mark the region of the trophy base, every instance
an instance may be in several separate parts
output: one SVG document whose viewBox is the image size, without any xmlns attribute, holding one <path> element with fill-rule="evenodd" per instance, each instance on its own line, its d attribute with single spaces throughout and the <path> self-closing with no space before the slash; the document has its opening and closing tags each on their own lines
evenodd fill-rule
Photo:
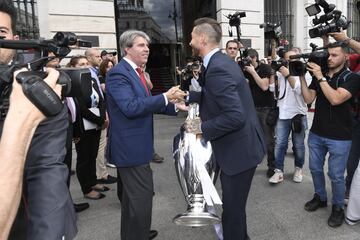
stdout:
<svg viewBox="0 0 360 240">
<path fill-rule="evenodd" d="M 220 218 L 213 214 L 206 212 L 194 213 L 196 212 L 188 212 L 177 215 L 173 220 L 173 222 L 177 225 L 194 227 L 198 227 L 210 225 L 217 224 L 221 222 Z"/>
</svg>

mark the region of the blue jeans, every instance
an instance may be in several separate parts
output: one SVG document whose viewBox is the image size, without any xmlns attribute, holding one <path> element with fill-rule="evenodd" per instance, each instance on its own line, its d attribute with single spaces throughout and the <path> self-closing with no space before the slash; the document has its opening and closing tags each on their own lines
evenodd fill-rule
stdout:
<svg viewBox="0 0 360 240">
<path fill-rule="evenodd" d="M 292 119 L 278 119 L 276 127 L 276 132 L 275 155 L 275 164 L 276 168 L 283 171 L 284 165 L 284 160 L 285 156 L 288 146 L 288 139 L 291 131 L 292 133 L 292 140 L 294 148 L 295 160 L 295 166 L 301 168 L 303 167 L 305 156 L 305 146 L 304 144 L 305 134 L 307 127 L 307 120 L 306 116 L 302 116 L 302 129 L 300 133 L 294 133 L 292 130 Z"/>
<path fill-rule="evenodd" d="M 345 185 L 344 174 L 351 144 L 351 140 L 335 140 L 323 137 L 310 132 L 308 137 L 309 155 L 309 167 L 312 175 L 315 191 L 320 197 L 322 201 L 327 201 L 327 195 L 325 185 L 325 179 L 324 172 L 323 168 L 326 154 L 329 152 L 328 165 L 328 175 L 331 181 L 332 191 L 332 204 L 344 207 Z"/>
</svg>

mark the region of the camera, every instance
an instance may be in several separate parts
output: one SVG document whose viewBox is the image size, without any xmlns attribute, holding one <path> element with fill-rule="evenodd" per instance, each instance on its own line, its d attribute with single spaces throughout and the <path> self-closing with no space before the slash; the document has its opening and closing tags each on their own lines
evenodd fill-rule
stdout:
<svg viewBox="0 0 360 240">
<path fill-rule="evenodd" d="M 313 51 L 310 53 L 295 55 L 290 56 L 290 59 L 301 59 L 299 58 L 307 59 L 306 63 L 303 62 L 299 60 L 295 61 L 290 61 L 289 63 L 289 67 L 290 75 L 295 76 L 300 76 L 305 75 L 306 71 L 307 62 L 314 62 L 315 63 L 321 67 L 321 70 L 324 74 L 328 72 L 329 70 L 327 61 L 329 57 L 329 54 L 325 47 L 321 48 L 318 48 L 315 44 L 311 43 L 310 46 L 312 47 Z"/>
<path fill-rule="evenodd" d="M 194 70 L 198 70 L 200 69 L 200 65 L 197 63 L 193 62 L 193 63 L 186 65 L 186 66 L 182 71 L 183 78 L 187 79 L 195 77 L 193 76 L 193 72 Z"/>
<path fill-rule="evenodd" d="M 251 64 L 251 59 L 250 59 L 246 57 L 242 58 L 239 62 L 238 60 L 238 64 L 244 73 L 245 70 L 245 67 L 248 66 L 252 65 Z"/>
<path fill-rule="evenodd" d="M 241 31 L 240 26 L 241 22 L 241 18 L 246 17 L 246 12 L 236 12 L 233 14 L 229 14 L 226 16 L 229 20 L 229 23 L 230 27 L 236 27 L 237 35 L 237 40 L 240 41 Z M 229 36 L 231 37 L 233 36 L 232 31 L 233 30 L 229 30 Z"/>
<path fill-rule="evenodd" d="M 230 14 L 226 17 L 229 19 L 229 25 L 232 26 L 239 26 L 241 23 L 241 18 L 246 17 L 246 12 L 235 12 L 234 14 Z"/>
<path fill-rule="evenodd" d="M 260 28 L 264 28 L 265 35 L 265 39 L 278 39 L 281 37 L 282 33 L 281 24 L 283 23 L 280 21 L 277 23 L 273 23 L 267 22 L 259 25 Z"/>
<path fill-rule="evenodd" d="M 316 3 L 306 8 L 306 10 L 309 16 L 314 16 L 316 17 L 312 20 L 313 26 L 318 26 L 309 30 L 309 35 L 311 38 L 320 37 L 329 33 L 335 32 L 339 32 L 343 29 L 347 29 L 352 21 L 348 21 L 341 11 L 335 9 L 335 4 L 329 4 L 324 0 L 315 0 Z M 318 14 L 321 12 L 322 7 L 325 13 L 319 17 L 316 16 Z"/>
<path fill-rule="evenodd" d="M 0 39 L 0 48 L 4 48 L 20 50 L 28 50 L 35 53 L 33 55 L 34 59 L 28 62 L 15 62 L 11 65 L 0 64 L 0 107 L 2 115 L 6 115 L 8 108 L 8 98 L 11 91 L 11 86 L 13 79 L 13 73 L 18 69 L 26 67 L 28 72 L 19 73 L 16 79 L 22 86 L 25 95 L 47 116 L 52 116 L 57 114 L 62 108 L 61 100 L 56 95 L 50 96 L 51 92 L 54 94 L 42 80 L 47 76 L 44 68 L 48 62 L 55 58 L 63 58 L 70 53 L 71 50 L 69 46 L 74 45 L 89 47 L 89 43 L 78 39 L 74 33 L 66 32 L 58 32 L 51 40 L 10 40 Z M 60 74 L 57 82 L 62 86 L 62 97 L 89 97 L 91 94 L 91 74 L 89 69 L 59 69 Z M 42 107 L 40 106 L 48 101 L 53 103 Z M 55 57 L 48 57 L 49 52 L 54 53 Z M 39 99 L 39 96 L 43 96 L 45 99 Z M 39 93 L 48 93 L 42 95 Z"/>
<path fill-rule="evenodd" d="M 288 66 L 288 62 L 284 59 L 281 59 L 277 61 L 272 61 L 271 64 L 271 68 L 275 71 L 279 71 L 279 70 L 282 66 L 286 67 Z"/>
</svg>

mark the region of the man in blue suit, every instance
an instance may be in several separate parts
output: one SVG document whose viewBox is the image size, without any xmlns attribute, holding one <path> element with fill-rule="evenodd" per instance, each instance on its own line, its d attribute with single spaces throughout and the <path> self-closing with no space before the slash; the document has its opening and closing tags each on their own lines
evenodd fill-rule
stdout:
<svg viewBox="0 0 360 240">
<path fill-rule="evenodd" d="M 246 203 L 252 180 L 257 165 L 262 161 L 266 149 L 261 126 L 260 126 L 249 87 L 241 71 L 235 62 L 218 49 L 222 34 L 220 25 L 213 19 L 207 18 L 200 18 L 195 21 L 190 44 L 194 53 L 203 58 L 203 64 L 205 68 L 202 73 L 202 92 L 190 92 L 187 101 L 192 102 L 198 102 L 200 106 L 200 114 L 201 122 L 192 121 L 186 124 L 187 131 L 201 134 L 204 139 L 211 142 L 216 160 L 221 169 L 220 177 L 223 194 L 223 209 L 222 220 L 224 240 L 232 239 L 241 240 L 249 239 L 247 232 L 246 219 Z"/>
<path fill-rule="evenodd" d="M 142 65 L 146 64 L 148 58 L 150 38 L 143 32 L 135 30 L 129 30 L 120 35 L 120 47 L 123 58 L 117 65 L 110 70 L 107 76 L 107 106 L 110 122 L 108 138 L 108 151 L 109 161 L 117 166 L 120 178 L 117 180 L 122 182 L 121 207 L 121 240 L 145 240 L 149 239 L 151 220 L 153 189 L 153 180 L 152 171 L 149 164 L 153 157 L 153 113 L 164 113 L 170 115 L 176 115 L 175 106 L 171 103 L 178 99 L 184 99 L 185 94 L 176 87 L 172 88 L 164 94 L 152 96 L 147 86 L 144 74 L 141 69 Z"/>
</svg>

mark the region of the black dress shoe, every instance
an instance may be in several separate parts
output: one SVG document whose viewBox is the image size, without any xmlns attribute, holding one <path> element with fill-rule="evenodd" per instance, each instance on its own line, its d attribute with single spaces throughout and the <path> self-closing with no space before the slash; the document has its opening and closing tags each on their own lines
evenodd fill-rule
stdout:
<svg viewBox="0 0 360 240">
<path fill-rule="evenodd" d="M 93 188 L 95 187 L 91 188 L 95 191 L 100 192 L 105 192 L 110 190 L 111 189 L 105 186 L 101 187 L 103 188 Z"/>
<path fill-rule="evenodd" d="M 89 204 L 87 203 L 82 203 L 76 204 L 74 203 L 75 212 L 80 212 L 86 210 L 88 207 L 89 209 Z"/>
<path fill-rule="evenodd" d="M 162 163 L 164 160 L 165 159 L 156 153 L 154 153 L 153 156 L 152 162 L 158 163 Z"/>
<path fill-rule="evenodd" d="M 341 207 L 337 205 L 333 205 L 332 208 L 332 212 L 328 220 L 328 225 L 333 228 L 341 226 L 343 224 L 345 217 L 344 213 L 344 209 Z"/>
<path fill-rule="evenodd" d="M 150 230 L 149 236 L 149 240 L 154 239 L 158 234 L 159 233 L 155 230 Z"/>
<path fill-rule="evenodd" d="M 311 212 L 315 211 L 319 208 L 322 208 L 327 207 L 327 201 L 321 201 L 320 197 L 319 195 L 315 193 L 313 199 L 307 202 L 304 207 L 305 210 Z"/>
<path fill-rule="evenodd" d="M 97 179 L 97 183 L 102 184 L 112 184 L 117 182 L 117 178 L 110 175 L 108 175 L 107 178 L 103 179 Z"/>
</svg>

